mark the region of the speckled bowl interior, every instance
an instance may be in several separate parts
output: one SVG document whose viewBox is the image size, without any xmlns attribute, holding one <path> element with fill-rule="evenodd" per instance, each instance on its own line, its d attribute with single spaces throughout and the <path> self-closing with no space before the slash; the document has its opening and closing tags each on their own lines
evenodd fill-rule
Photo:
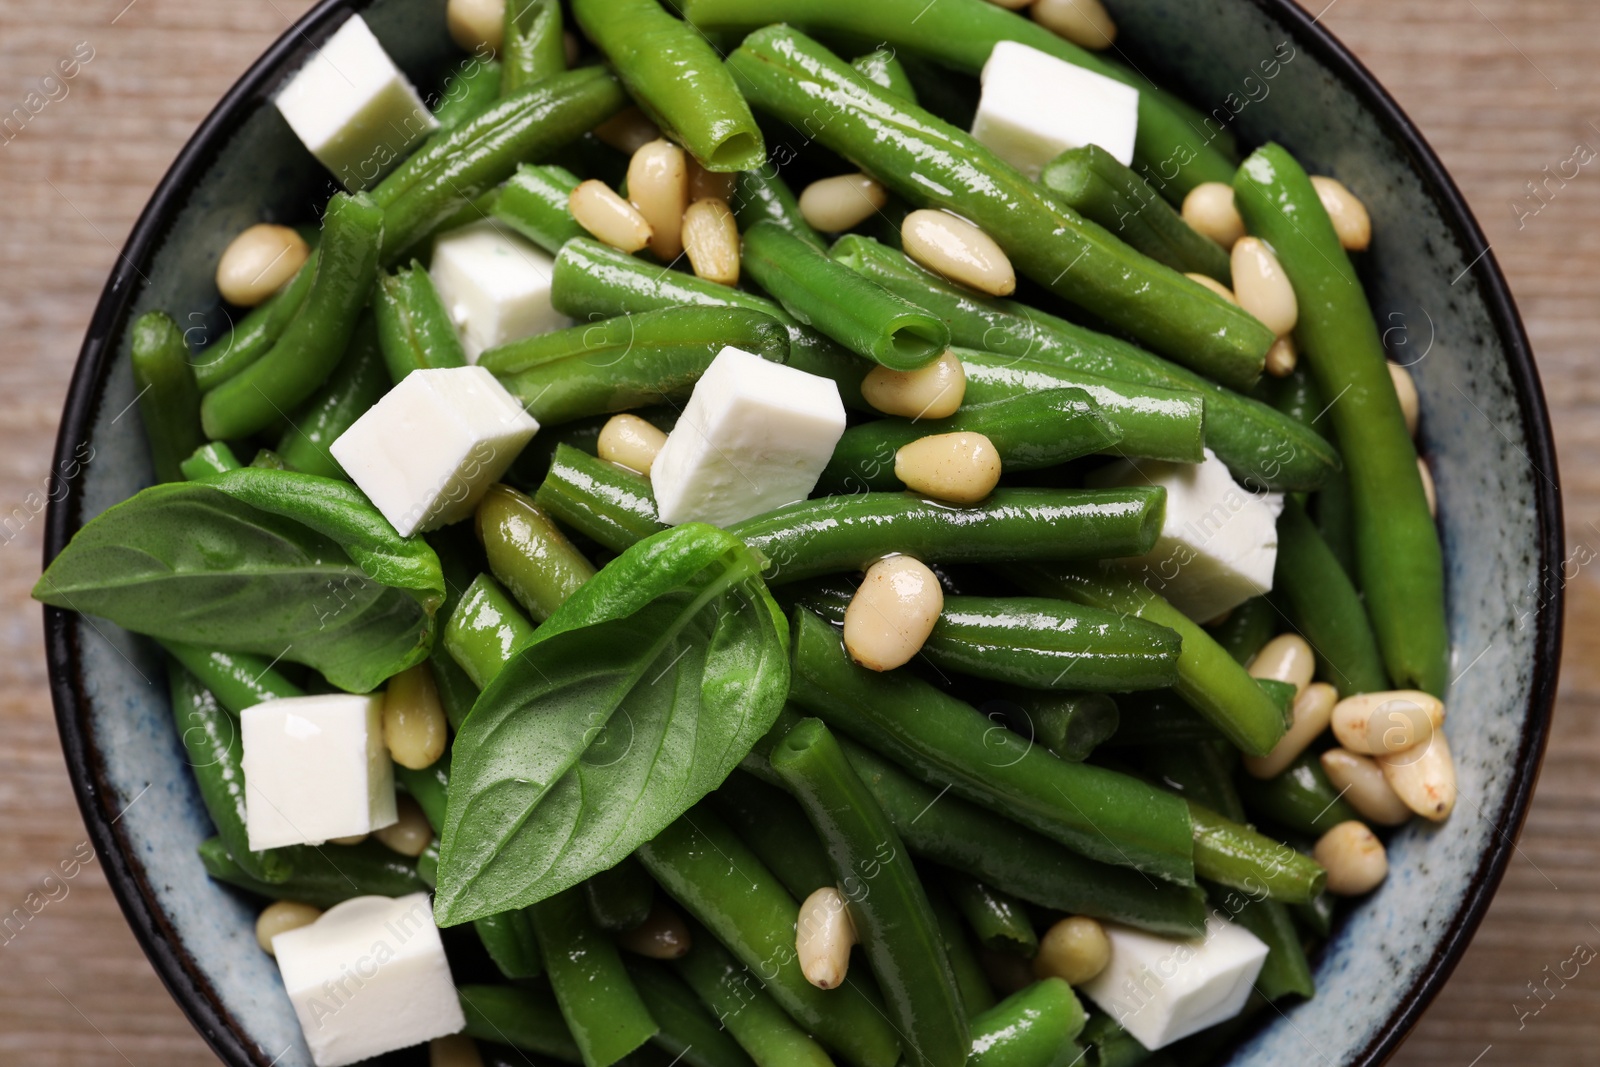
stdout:
<svg viewBox="0 0 1600 1067">
<path fill-rule="evenodd" d="M 1504 282 L 1462 201 L 1425 143 L 1367 73 L 1300 9 L 1283 0 L 1109 0 L 1127 57 L 1207 111 L 1232 119 L 1243 144 L 1279 139 L 1315 172 L 1338 176 L 1368 204 L 1377 239 L 1360 264 L 1393 357 L 1410 365 L 1423 396 L 1423 442 L 1440 494 L 1456 681 L 1450 692 L 1450 733 L 1460 779 L 1460 806 L 1444 826 L 1412 824 L 1391 843 L 1389 880 L 1343 923 L 1317 962 L 1318 997 L 1267 1017 L 1244 1040 L 1230 1062 L 1259 1067 L 1309 1061 L 1329 1067 L 1379 1062 L 1392 1051 L 1445 979 L 1475 928 L 1509 858 L 1541 756 L 1559 656 L 1561 524 L 1553 451 L 1537 375 Z M 419 87 L 437 88 L 459 56 L 442 33 L 445 0 L 327 1 L 281 39 L 221 102 L 160 185 L 104 292 L 74 377 L 60 433 L 56 468 L 72 491 L 51 507 L 46 552 L 52 557 L 82 523 L 152 480 L 126 356 L 126 324 L 143 310 L 162 307 L 197 334 L 228 327 L 211 279 L 217 257 L 230 235 L 260 218 L 297 222 L 313 218 L 332 186 L 270 105 L 271 95 L 351 10 L 358 10 Z M 63 742 L 88 827 L 121 903 L 158 972 L 206 1038 L 229 1064 L 292 1067 L 311 1064 L 273 963 L 253 942 L 253 904 L 205 877 L 194 851 L 211 829 L 173 727 L 161 666 L 144 642 L 99 621 L 46 609 L 49 664 Z"/>
</svg>

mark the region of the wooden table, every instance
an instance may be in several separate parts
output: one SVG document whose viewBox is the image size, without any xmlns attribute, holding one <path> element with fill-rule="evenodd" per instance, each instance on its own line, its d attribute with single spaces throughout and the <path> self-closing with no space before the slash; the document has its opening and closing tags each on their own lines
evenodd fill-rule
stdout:
<svg viewBox="0 0 1600 1067">
<path fill-rule="evenodd" d="M 310 5 L 304 0 L 0 0 L 0 114 L 9 113 L 62 58 L 91 58 L 0 151 L 0 313 L 0 513 L 8 514 L 46 481 L 57 418 L 79 341 L 106 274 L 150 190 L 213 102 L 262 50 Z M 1582 142 L 1600 148 L 1600 5 L 1590 0 L 1332 0 L 1321 17 L 1377 75 L 1428 136 L 1471 202 L 1516 293 L 1544 375 L 1565 474 L 1568 542 L 1600 554 L 1600 366 L 1593 353 L 1600 321 L 1600 162 L 1587 166 L 1532 217 L 1518 218 L 1511 205 Z M 1532 813 L 1497 900 L 1454 977 L 1394 1062 L 1408 1065 L 1591 1064 L 1600 1056 L 1600 968 L 1590 967 L 1535 1000 L 1531 992 L 1582 944 L 1600 944 L 1600 725 L 1589 719 L 1600 699 L 1600 604 L 1593 566 L 1570 580 L 1568 640 L 1557 719 Z M 128 930 L 96 866 L 90 864 L 16 937 L 0 945 L 0 1063 L 180 1067 L 211 1062 L 212 1056 L 161 987 Z M 0 912 L 9 912 L 85 840 L 56 738 L 45 678 L 38 611 L 27 595 L 38 569 L 42 521 L 0 539 L 0 866 Z"/>
</svg>

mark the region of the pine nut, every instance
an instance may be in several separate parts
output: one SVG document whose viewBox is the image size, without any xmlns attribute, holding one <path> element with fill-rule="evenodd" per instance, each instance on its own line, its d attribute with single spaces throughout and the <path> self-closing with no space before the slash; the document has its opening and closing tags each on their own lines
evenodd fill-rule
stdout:
<svg viewBox="0 0 1600 1067">
<path fill-rule="evenodd" d="M 943 609 L 943 593 L 936 575 L 916 558 L 900 555 L 880 560 L 868 568 L 845 613 L 843 629 L 844 644 L 853 661 L 874 671 L 888 671 L 911 660 L 922 648 Z"/>
<path fill-rule="evenodd" d="M 370 835 L 366 833 L 350 835 L 341 837 L 331 838 L 328 843 L 340 846 L 351 846 L 358 845 L 366 841 Z"/>
<path fill-rule="evenodd" d="M 798 200 L 800 212 L 808 224 L 822 233 L 837 233 L 852 229 L 882 209 L 888 202 L 888 193 L 881 184 L 861 173 L 853 173 L 822 179 L 811 183 L 801 193 Z"/>
<path fill-rule="evenodd" d="M 1276 257 L 1268 246 L 1260 239 L 1246 236 L 1235 243 L 1230 254 L 1234 293 L 1241 306 L 1279 336 L 1290 333 L 1297 323 L 1298 309 L 1294 290 Z"/>
<path fill-rule="evenodd" d="M 1000 455 L 988 437 L 975 431 L 929 435 L 901 447 L 895 456 L 895 475 L 913 492 L 937 499 L 960 504 L 971 504 L 982 500 L 994 490 L 1001 473 Z"/>
<path fill-rule="evenodd" d="M 1185 273 L 1185 277 L 1208 289 L 1231 304 L 1238 305 L 1238 301 L 1233 291 L 1215 279 L 1207 275 L 1196 272 Z"/>
<path fill-rule="evenodd" d="M 658 960 L 678 959 L 687 954 L 692 946 L 691 933 L 681 916 L 658 895 L 647 918 L 638 926 L 619 935 L 617 941 L 620 946 L 636 954 Z"/>
<path fill-rule="evenodd" d="M 1285 378 L 1292 374 L 1296 368 L 1298 356 L 1297 349 L 1292 334 L 1278 337 L 1266 354 L 1264 366 L 1265 372 L 1272 377 Z"/>
<path fill-rule="evenodd" d="M 731 202 L 735 193 L 738 174 L 706 171 L 691 155 L 688 159 L 689 202 L 705 199 L 717 199 Z"/>
<path fill-rule="evenodd" d="M 249 227 L 234 238 L 221 255 L 216 272 L 216 286 L 226 302 L 243 307 L 253 307 L 263 302 L 293 277 L 305 263 L 310 253 L 309 244 L 290 227 L 268 224 L 258 224 Z"/>
<path fill-rule="evenodd" d="M 1111 947 L 1103 928 L 1097 920 L 1083 916 L 1073 916 L 1061 920 L 1052 925 L 1040 939 L 1037 953 L 1033 961 L 1033 973 L 1039 979 L 1057 977 L 1076 987 L 1096 977 L 1109 962 Z"/>
<path fill-rule="evenodd" d="M 599 180 L 590 179 L 582 182 L 574 189 L 569 199 L 569 211 L 577 222 L 598 240 L 629 253 L 636 252 L 650 244 L 653 234 L 650 224 L 632 205 Z"/>
<path fill-rule="evenodd" d="M 689 204 L 687 156 L 681 148 L 662 138 L 646 144 L 633 154 L 627 172 L 627 187 L 630 201 L 651 227 L 650 249 L 661 261 L 670 263 L 682 253 L 683 216 Z"/>
<path fill-rule="evenodd" d="M 269 955 L 276 956 L 271 941 L 278 934 L 305 927 L 316 921 L 322 914 L 321 910 L 310 905 L 294 901 L 280 900 L 268 905 L 258 916 L 255 928 L 258 944 Z"/>
<path fill-rule="evenodd" d="M 391 678 L 386 688 L 383 709 L 384 738 L 392 759 L 408 769 L 420 769 L 430 766 L 441 757 L 448 739 L 448 723 L 430 667 L 425 661 Z"/>
<path fill-rule="evenodd" d="M 1433 821 L 1441 821 L 1449 815 L 1455 804 L 1457 792 L 1455 766 L 1443 729 L 1434 731 L 1430 742 L 1407 751 L 1375 757 L 1393 791 L 1412 811 Z"/>
<path fill-rule="evenodd" d="M 1295 698 L 1292 707 L 1292 722 L 1285 734 L 1266 756 L 1242 756 L 1243 768 L 1251 775 L 1259 779 L 1270 779 L 1281 773 L 1304 752 L 1309 745 L 1328 728 L 1337 698 L 1337 692 L 1332 685 L 1322 682 L 1308 684 Z"/>
<path fill-rule="evenodd" d="M 644 145 L 661 137 L 660 129 L 637 107 L 628 107 L 591 131 L 604 144 L 630 156 Z"/>
<path fill-rule="evenodd" d="M 1182 217 L 1193 229 L 1216 242 L 1226 249 L 1231 249 L 1238 240 L 1245 236 L 1246 230 L 1243 220 L 1235 205 L 1233 187 L 1221 182 L 1205 182 L 1195 187 L 1185 196 L 1181 210 Z"/>
<path fill-rule="evenodd" d="M 906 255 L 931 271 L 951 281 L 993 296 L 1006 296 L 1014 292 L 1016 285 L 1015 272 L 1007 256 L 996 242 L 976 226 L 947 212 L 919 208 L 907 214 L 901 228 L 902 243 Z"/>
<path fill-rule="evenodd" d="M 1083 48 L 1094 50 L 1109 48 L 1115 42 L 1117 27 L 1100 0 L 1038 0 L 1031 9 L 1034 20 L 1049 30 Z"/>
<path fill-rule="evenodd" d="M 434 1039 L 429 1043 L 429 1067 L 483 1067 L 482 1057 L 473 1039 L 463 1034 L 454 1034 Z"/>
<path fill-rule="evenodd" d="M 498 53 L 502 45 L 506 0 L 447 0 L 447 22 L 449 34 L 454 42 L 467 51 L 477 53 L 485 47 Z"/>
<path fill-rule="evenodd" d="M 939 419 L 952 415 L 961 406 L 966 386 L 964 367 L 954 353 L 948 350 L 935 361 L 914 371 L 897 371 L 881 366 L 874 367 L 864 378 L 861 388 L 864 399 L 875 409 L 885 414 L 914 419 Z"/>
<path fill-rule="evenodd" d="M 1326 890 L 1340 896 L 1357 896 L 1367 894 L 1383 881 L 1388 871 L 1386 851 L 1381 841 L 1362 822 L 1351 820 L 1339 824 L 1327 831 L 1314 845 L 1312 856 L 1327 872 Z"/>
<path fill-rule="evenodd" d="M 1431 471 L 1424 459 L 1419 456 L 1417 462 L 1419 472 L 1427 505 L 1431 516 L 1436 519 L 1438 514 L 1438 504 L 1437 493 Z"/>
<path fill-rule="evenodd" d="M 373 836 L 381 843 L 399 854 L 410 857 L 420 856 L 434 839 L 434 832 L 417 802 L 410 796 L 402 793 L 396 795 L 397 822 L 373 831 Z"/>
<path fill-rule="evenodd" d="M 1406 368 L 1390 361 L 1387 366 L 1395 388 L 1408 432 L 1415 438 L 1419 422 L 1420 412 L 1420 398 L 1413 377 Z"/>
<path fill-rule="evenodd" d="M 1328 214 L 1342 246 L 1347 250 L 1360 251 L 1367 249 L 1370 245 L 1372 229 L 1370 216 L 1364 204 L 1342 183 L 1330 177 L 1312 176 L 1310 180 Z"/>
<path fill-rule="evenodd" d="M 801 905 L 797 923 L 796 953 L 805 978 L 814 986 L 823 989 L 836 988 L 844 982 L 848 970 L 850 950 L 858 938 L 844 898 L 835 887 L 825 886 L 811 893 Z"/>
<path fill-rule="evenodd" d="M 720 199 L 695 200 L 684 214 L 681 226 L 681 239 L 696 275 L 707 280 L 730 286 L 737 284 L 740 274 L 740 258 L 741 242 L 736 220 L 727 203 Z"/>
<path fill-rule="evenodd" d="M 1310 683 L 1315 671 L 1315 659 L 1313 651 L 1303 637 L 1292 633 L 1279 635 L 1266 643 L 1258 652 L 1248 667 L 1248 673 L 1253 677 L 1295 684 L 1297 700 Z"/>
<path fill-rule="evenodd" d="M 1341 745 L 1352 752 L 1367 755 L 1402 752 L 1429 740 L 1443 723 L 1445 711 L 1443 703 L 1425 691 L 1397 690 L 1365 693 L 1344 698 L 1334 706 L 1331 721 L 1332 730 Z"/>
<path fill-rule="evenodd" d="M 1334 748 L 1321 753 L 1320 762 L 1332 785 L 1349 804 L 1369 822 L 1384 826 L 1398 826 L 1410 820 L 1412 812 L 1394 792 L 1382 770 L 1372 758 L 1340 748 Z"/>
<path fill-rule="evenodd" d="M 629 414 L 620 414 L 610 418 L 600 431 L 597 443 L 598 458 L 624 466 L 641 474 L 648 475 L 657 455 L 667 439 L 667 435 L 642 418 Z"/>
</svg>

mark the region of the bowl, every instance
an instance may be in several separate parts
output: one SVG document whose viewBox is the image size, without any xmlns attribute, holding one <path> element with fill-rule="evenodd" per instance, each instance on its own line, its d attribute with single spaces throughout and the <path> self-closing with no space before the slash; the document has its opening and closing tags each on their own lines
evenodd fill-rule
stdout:
<svg viewBox="0 0 1600 1067">
<path fill-rule="evenodd" d="M 1394 1050 L 1451 973 L 1483 915 L 1513 850 L 1545 744 L 1560 654 L 1562 518 L 1550 427 L 1530 349 L 1502 275 L 1463 199 L 1422 137 L 1367 71 L 1314 20 L 1288 0 L 1123 0 L 1113 5 L 1128 58 L 1237 130 L 1244 145 L 1277 138 L 1316 172 L 1338 176 L 1368 204 L 1377 237 L 1359 265 L 1392 358 L 1411 366 L 1424 404 L 1422 443 L 1440 492 L 1455 681 L 1448 697 L 1461 803 L 1441 827 L 1416 821 L 1393 838 L 1388 881 L 1349 915 L 1316 961 L 1317 998 L 1261 1018 L 1231 1056 L 1237 1065 L 1380 1063 Z M 351 12 L 359 11 L 419 88 L 436 88 L 460 57 L 443 33 L 445 0 L 326 0 L 281 37 L 227 94 L 185 147 L 143 211 L 101 296 L 72 379 L 57 441 L 54 470 L 68 488 L 49 508 L 44 557 L 51 560 L 84 522 L 153 480 L 138 419 L 125 417 L 135 400 L 125 333 L 134 316 L 153 307 L 170 311 L 198 342 L 228 327 L 211 275 L 229 236 L 256 220 L 309 220 L 332 190 L 332 178 L 306 153 L 271 104 L 271 96 Z M 60 734 L 82 813 L 113 890 L 157 973 L 222 1060 L 233 1065 L 299 1067 L 311 1063 L 273 961 L 255 946 L 252 903 L 203 874 L 194 847 L 212 832 L 175 731 L 159 659 L 148 644 L 99 620 L 45 608 L 47 657 Z"/>
</svg>

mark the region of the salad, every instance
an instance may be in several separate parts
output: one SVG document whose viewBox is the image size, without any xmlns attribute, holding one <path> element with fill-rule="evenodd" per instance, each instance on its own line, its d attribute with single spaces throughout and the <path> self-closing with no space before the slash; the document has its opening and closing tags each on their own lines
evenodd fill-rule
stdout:
<svg viewBox="0 0 1600 1067">
<path fill-rule="evenodd" d="M 1311 961 L 1346 900 L 1373 892 L 1388 871 L 1382 833 L 1452 812 L 1456 778 L 1444 729 L 1447 639 L 1434 487 L 1415 445 L 1419 396 L 1406 370 L 1388 362 L 1352 260 L 1373 238 L 1358 196 L 1271 143 L 1242 156 L 1225 127 L 1106 56 L 1117 29 L 1097 0 L 873 0 L 450 0 L 444 26 L 465 55 L 436 99 L 424 100 L 360 16 L 351 16 L 275 98 L 285 122 L 343 186 L 312 220 L 263 220 L 232 239 L 216 267 L 221 298 L 247 311 L 228 335 L 196 352 L 162 310 L 133 323 L 130 350 L 156 483 L 88 522 L 41 576 L 34 596 L 147 635 L 166 651 L 174 716 L 216 835 L 198 847 L 206 872 L 263 904 L 257 926 L 320 1067 L 427 1043 L 435 1066 L 543 1060 L 712 1067 L 1056 1067 L 1202 1061 L 1227 1048 L 1258 1011 L 1315 994 Z"/>
</svg>

